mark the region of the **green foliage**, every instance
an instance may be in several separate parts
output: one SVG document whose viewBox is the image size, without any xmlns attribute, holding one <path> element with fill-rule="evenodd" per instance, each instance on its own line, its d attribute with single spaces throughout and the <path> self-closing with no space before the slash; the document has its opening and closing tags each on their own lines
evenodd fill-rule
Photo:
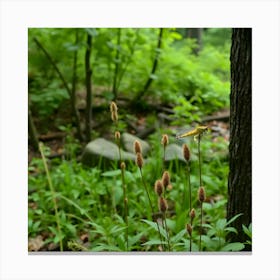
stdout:
<svg viewBox="0 0 280 280">
<path fill-rule="evenodd" d="M 199 55 L 192 53 L 196 45 L 193 39 L 184 38 L 175 28 L 164 28 L 161 50 L 157 49 L 158 28 L 100 28 L 68 29 L 50 28 L 48 29 L 29 29 L 29 76 L 31 83 L 29 91 L 33 105 L 39 115 L 44 117 L 53 114 L 54 110 L 62 106 L 69 97 L 55 71 L 43 52 L 38 49 L 33 39 L 37 37 L 49 53 L 65 78 L 70 88 L 72 83 L 74 53 L 77 52 L 77 89 L 85 89 L 84 83 L 85 71 L 84 66 L 85 42 L 87 33 L 93 36 L 92 65 L 94 86 L 101 89 L 102 96 L 109 101 L 113 98 L 112 87 L 116 77 L 117 91 L 130 98 L 141 92 L 145 83 L 149 77 L 154 57 L 159 52 L 158 70 L 152 75 L 153 82 L 149 90 L 149 99 L 174 104 L 176 116 L 179 120 L 186 119 L 188 123 L 199 120 L 202 114 L 208 114 L 229 105 L 229 67 L 230 29 L 208 29 L 204 31 L 205 43 Z M 114 72 L 118 65 L 118 73 Z M 75 40 L 78 33 L 78 41 Z"/>
<path fill-rule="evenodd" d="M 250 223 L 251 224 L 247 227 L 244 225 L 242 225 L 242 228 L 244 232 L 248 237 L 249 238 L 246 242 L 245 244 L 252 245 L 252 224 Z"/>
<path fill-rule="evenodd" d="M 69 96 L 67 92 L 63 87 L 62 89 L 59 80 L 54 80 L 48 84 L 45 84 L 42 77 L 37 76 L 33 82 L 37 84 L 40 83 L 44 84 L 39 91 L 38 87 L 33 84 L 30 90 L 30 99 L 34 113 L 40 116 L 42 119 L 50 116 L 64 103 L 69 100 Z"/>
<path fill-rule="evenodd" d="M 126 244 L 125 237 L 126 225 L 122 217 L 123 210 L 121 171 L 114 166 L 110 169 L 102 171 L 98 167 L 89 169 L 82 166 L 73 156 L 70 161 L 60 160 L 54 161 L 49 165 L 51 178 L 55 191 L 55 196 L 57 201 L 61 227 L 63 244 L 71 250 L 108 251 L 126 251 Z M 202 237 L 203 251 L 238 251 L 243 249 L 243 244 L 226 242 L 226 237 L 229 232 L 237 232 L 230 224 L 233 220 L 227 222 L 225 218 L 227 171 L 219 156 L 212 157 L 211 149 L 214 155 L 219 149 L 227 149 L 227 144 L 223 142 L 209 144 L 206 140 L 202 142 L 202 154 L 206 154 L 213 159 L 208 162 L 208 157 L 204 157 L 203 179 L 207 187 L 207 193 L 209 197 L 218 195 L 218 200 L 211 203 L 204 203 L 204 216 L 205 222 L 203 226 L 206 232 Z M 135 165 L 128 164 L 125 173 L 129 201 L 128 232 L 128 240 L 129 250 L 144 251 L 158 251 L 159 246 L 163 245 L 167 246 L 167 237 L 166 232 L 160 225 L 160 232 L 163 240 L 159 239 L 156 223 L 144 217 L 150 217 L 149 203 L 143 188 L 139 171 Z M 54 211 L 50 206 L 52 199 L 52 193 L 48 190 L 46 177 L 43 172 L 42 160 L 34 158 L 29 166 L 29 191 L 29 203 L 34 206 L 29 208 L 28 224 L 29 236 L 34 237 L 43 233 L 48 236 L 45 240 L 45 244 L 58 243 L 60 239 L 55 222 Z M 188 204 L 184 203 L 182 195 L 186 187 L 185 176 L 185 165 L 180 164 L 169 167 L 173 189 L 166 192 L 166 197 L 177 215 L 166 218 L 170 236 L 171 251 L 189 251 L 189 239 L 185 229 L 188 215 Z M 144 164 L 143 172 L 146 183 L 149 188 L 153 205 L 157 206 L 157 198 L 153 190 L 154 181 L 162 176 L 162 145 L 160 145 L 160 134 L 155 134 L 150 140 L 155 149 L 153 149 L 153 156 Z M 194 221 L 193 251 L 198 251 L 198 216 Z M 90 247 L 83 248 L 80 242 L 80 235 L 85 232 L 89 234 Z M 192 175 L 192 182 L 198 182 L 198 168 L 194 159 L 191 165 Z M 195 142 L 189 146 L 193 152 L 191 157 L 195 159 Z M 195 190 L 193 196 L 193 202 L 197 201 Z M 244 227 L 248 234 L 251 230 Z M 68 128 L 61 128 L 66 132 Z M 193 185 L 196 190 L 197 185 Z"/>
<path fill-rule="evenodd" d="M 28 227 L 29 237 L 44 236 L 44 245 L 62 242 L 65 250 L 84 251 L 127 251 L 126 236 L 128 232 L 128 251 L 159 251 L 162 245 L 167 248 L 170 241 L 171 251 L 189 251 L 190 239 L 185 228 L 189 218 L 188 210 L 190 205 L 186 193 L 186 165 L 178 160 L 164 166 L 162 157 L 164 148 L 160 143 L 163 132 L 171 135 L 172 130 L 159 130 L 148 138 L 153 150 L 144 161 L 141 178 L 139 170 L 133 163 L 128 163 L 124 172 L 128 201 L 128 221 L 124 220 L 123 186 L 122 173 L 117 162 L 103 170 L 102 158 L 95 168 L 85 168 L 78 160 L 81 150 L 81 144 L 76 140 L 73 132 L 75 128 L 66 119 L 63 123 L 56 121 L 57 128 L 67 134 L 64 143 L 65 155 L 63 159 L 55 159 L 47 161 L 54 192 L 50 192 L 42 159 L 34 157 L 29 165 L 29 194 Z M 56 112 L 70 110 L 69 96 L 55 70 L 41 50 L 36 47 L 33 38 L 38 38 L 50 54 L 71 88 L 74 54 L 77 53 L 77 90 L 84 88 L 84 58 L 86 47 L 86 35 L 91 34 L 93 43 L 91 65 L 93 73 L 93 93 L 104 99 L 106 104 L 114 97 L 112 89 L 115 80 L 118 94 L 131 100 L 141 91 L 150 74 L 155 55 L 159 56 L 158 69 L 152 77 L 153 81 L 142 105 L 143 110 L 148 102 L 172 104 L 176 119 L 172 124 L 189 126 L 192 122 L 199 122 L 203 116 L 229 105 L 229 31 L 206 29 L 204 45 L 199 54 L 195 55 L 193 51 L 197 43 L 193 40 L 183 37 L 176 28 L 164 28 L 161 49 L 157 49 L 158 28 L 129 28 L 121 29 L 99 28 L 65 29 L 50 29 L 29 29 L 29 96 L 33 114 L 41 120 L 48 121 Z M 226 219 L 228 160 L 227 152 L 228 144 L 222 137 L 213 142 L 210 135 L 205 135 L 201 143 L 202 165 L 202 179 L 207 189 L 208 202 L 203 204 L 203 223 L 202 246 L 203 251 L 238 251 L 243 249 L 244 245 L 240 243 L 228 243 L 226 239 L 228 232 L 237 233 Z M 158 232 L 158 225 L 151 220 L 153 214 L 149 206 L 149 201 L 143 186 L 144 181 L 151 196 L 152 205 L 158 212 L 158 198 L 153 189 L 155 181 L 161 178 L 164 168 L 170 172 L 173 189 L 164 191 L 169 207 L 166 220 L 168 231 L 160 223 Z M 190 166 L 191 174 L 193 207 L 198 209 L 197 192 L 199 185 L 199 171 L 197 145 L 194 141 L 189 141 L 191 156 Z M 193 236 L 192 251 L 199 251 L 199 216 L 193 220 Z M 121 113 L 118 128 L 121 132 L 126 130 L 127 120 L 134 118 Z M 57 203 L 61 234 L 58 229 L 53 206 L 53 200 Z M 153 125 L 157 120 L 157 112 L 145 119 L 148 125 Z M 243 228 L 248 237 L 247 244 L 251 244 L 251 227 Z M 88 243 L 86 247 L 81 242 L 81 235 L 88 234 Z M 105 128 L 107 133 L 114 133 L 115 129 Z M 44 150 L 46 157 L 50 154 L 49 148 Z M 175 143 L 175 138 L 170 138 L 170 143 Z M 99 131 L 94 131 L 94 136 L 98 135 Z M 77 104 L 82 97 L 78 96 Z"/>
</svg>

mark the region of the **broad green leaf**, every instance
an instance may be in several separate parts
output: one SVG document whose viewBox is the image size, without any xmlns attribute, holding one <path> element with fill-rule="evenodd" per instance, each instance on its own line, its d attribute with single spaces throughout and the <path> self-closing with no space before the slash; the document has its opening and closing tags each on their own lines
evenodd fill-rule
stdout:
<svg viewBox="0 0 280 280">
<path fill-rule="evenodd" d="M 233 243 L 230 243 L 225 246 L 220 250 L 222 251 L 241 251 L 245 247 L 243 243 L 237 242 Z"/>
</svg>

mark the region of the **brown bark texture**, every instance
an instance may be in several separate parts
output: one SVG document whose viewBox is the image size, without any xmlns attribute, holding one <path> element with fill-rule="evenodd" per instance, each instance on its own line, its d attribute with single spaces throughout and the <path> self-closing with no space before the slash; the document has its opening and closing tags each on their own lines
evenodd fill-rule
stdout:
<svg viewBox="0 0 280 280">
<path fill-rule="evenodd" d="M 86 141 L 90 143 L 91 137 L 91 131 L 92 111 L 92 92 L 91 87 L 92 87 L 91 83 L 91 79 L 92 71 L 90 65 L 90 60 L 92 45 L 92 38 L 91 34 L 87 34 L 87 47 L 85 57 L 85 62 L 86 82 L 86 89 L 87 93 L 86 98 L 87 105 L 86 106 L 86 124 L 85 122 L 86 128 Z"/>
<path fill-rule="evenodd" d="M 244 233 L 242 229 L 242 224 L 248 226 L 252 220 L 252 87 L 251 83 L 252 77 L 252 29 L 248 28 L 234 28 L 232 33 L 231 60 L 231 83 L 230 106 L 230 134 L 229 157 L 229 164 L 228 197 L 227 216 L 228 220 L 241 212 L 243 215 L 236 220 L 230 225 L 237 229 L 238 235 L 232 234 L 229 237 L 231 241 L 245 242 L 248 238 Z M 251 247 L 246 247 L 245 250 L 251 250 Z"/>
</svg>

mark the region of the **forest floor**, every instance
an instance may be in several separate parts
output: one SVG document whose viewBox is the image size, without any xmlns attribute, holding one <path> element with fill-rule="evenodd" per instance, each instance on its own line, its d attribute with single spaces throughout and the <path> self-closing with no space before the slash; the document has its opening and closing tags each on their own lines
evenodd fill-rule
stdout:
<svg viewBox="0 0 280 280">
<path fill-rule="evenodd" d="M 47 131 L 43 132 L 39 132 L 38 139 L 46 145 L 50 150 L 50 154 L 47 158 L 63 157 L 65 154 L 65 139 L 67 135 L 67 132 L 59 130 L 56 126 L 49 126 Z M 229 109 L 223 109 L 209 116 L 206 116 L 202 119 L 203 125 L 208 125 L 213 135 L 213 142 L 216 136 L 221 136 L 227 141 L 229 141 L 229 116 L 230 114 Z M 134 119 L 134 122 L 128 121 L 127 125 L 129 134 L 135 134 L 144 140 L 150 134 L 154 132 L 153 128 L 149 127 L 147 120 L 149 116 L 149 112 L 144 114 L 138 114 L 136 119 Z M 95 125 L 97 133 L 106 138 L 109 134 L 107 129 L 102 124 L 104 123 L 100 123 Z M 28 145 L 28 162 L 30 162 L 33 157 L 40 157 L 39 152 L 35 151 L 31 145 Z M 172 119 L 172 114 L 160 113 L 162 117 L 168 120 Z M 70 119 L 67 115 L 63 121 Z M 80 143 L 82 147 L 87 143 Z M 39 125 L 39 120 L 34 119 Z M 63 115 L 58 117 L 63 118 Z"/>
</svg>

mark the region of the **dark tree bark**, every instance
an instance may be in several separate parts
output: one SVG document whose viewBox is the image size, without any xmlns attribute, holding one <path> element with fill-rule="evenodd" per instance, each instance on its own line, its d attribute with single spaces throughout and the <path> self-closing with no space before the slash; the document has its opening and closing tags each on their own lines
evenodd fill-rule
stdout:
<svg viewBox="0 0 280 280">
<path fill-rule="evenodd" d="M 72 81 L 71 100 L 71 114 L 73 119 L 73 123 L 77 126 L 77 130 L 78 138 L 81 140 L 79 141 L 83 141 L 83 137 L 81 129 L 80 121 L 80 117 L 79 112 L 76 107 L 76 93 L 77 73 L 77 62 L 78 50 L 75 50 L 74 52 L 73 63 L 73 70 Z M 76 29 L 75 32 L 75 44 L 78 45 L 79 41 L 79 29 Z"/>
<path fill-rule="evenodd" d="M 186 37 L 189 38 L 196 39 L 197 43 L 197 45 L 195 49 L 193 51 L 194 54 L 198 55 L 198 54 L 202 48 L 202 38 L 203 28 L 187 28 L 186 31 Z"/>
<path fill-rule="evenodd" d="M 248 28 L 234 28 L 232 34 L 231 61 L 231 74 L 230 115 L 230 134 L 229 157 L 229 169 L 230 167 L 228 186 L 228 197 L 227 216 L 228 220 L 237 214 L 241 213 L 244 214 L 231 224 L 238 230 L 238 235 L 230 235 L 230 240 L 235 241 L 244 242 L 249 238 L 243 233 L 242 224 L 248 226 L 252 220 L 252 156 L 251 152 L 252 144 L 252 95 L 251 91 L 252 61 L 252 30 Z M 245 250 L 251 250 L 251 247 L 246 247 Z"/>
<path fill-rule="evenodd" d="M 147 81 L 144 86 L 143 90 L 140 92 L 138 94 L 135 99 L 136 102 L 140 102 L 138 101 L 145 95 L 149 88 L 151 84 L 154 79 L 153 77 L 155 74 L 158 64 L 159 56 L 159 52 L 161 48 L 162 44 L 163 28 L 160 28 L 158 38 L 156 53 L 153 63 L 152 69 L 149 77 Z"/>
<path fill-rule="evenodd" d="M 115 59 L 115 68 L 113 82 L 113 90 L 114 100 L 118 99 L 117 98 L 118 93 L 117 90 L 117 80 L 119 76 L 120 60 L 119 62 L 120 56 L 120 52 L 121 34 L 121 28 L 118 28 L 117 31 L 117 47 Z"/>
<path fill-rule="evenodd" d="M 36 151 L 39 151 L 39 143 L 37 131 L 34 123 L 33 120 L 32 114 L 30 109 L 28 109 L 28 131 L 29 137 L 31 144 Z"/>
<path fill-rule="evenodd" d="M 86 119 L 85 123 L 86 127 L 86 139 L 88 143 L 91 139 L 91 129 L 92 109 L 92 98 L 91 81 L 91 77 L 92 71 L 90 65 L 90 59 L 92 44 L 92 36 L 88 32 L 87 37 L 87 45 L 85 57 L 85 62 L 86 82 L 86 89 L 87 93 L 86 102 Z"/>
</svg>

